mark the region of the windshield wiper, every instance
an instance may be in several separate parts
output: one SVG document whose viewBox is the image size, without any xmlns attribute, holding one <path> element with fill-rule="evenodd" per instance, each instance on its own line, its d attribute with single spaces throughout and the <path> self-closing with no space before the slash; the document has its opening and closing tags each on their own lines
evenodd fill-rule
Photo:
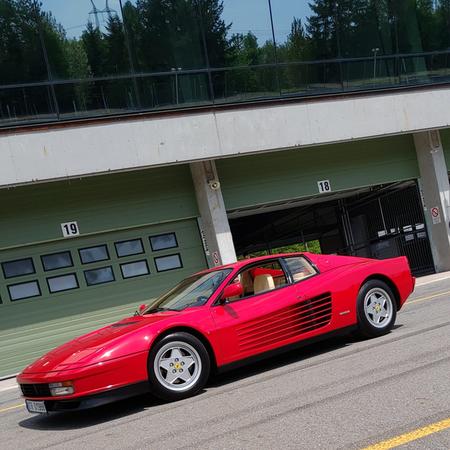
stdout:
<svg viewBox="0 0 450 450">
<path fill-rule="evenodd" d="M 168 311 L 179 311 L 181 310 L 170 308 L 156 307 L 146 311 L 143 315 L 155 313 L 157 312 Z"/>
</svg>

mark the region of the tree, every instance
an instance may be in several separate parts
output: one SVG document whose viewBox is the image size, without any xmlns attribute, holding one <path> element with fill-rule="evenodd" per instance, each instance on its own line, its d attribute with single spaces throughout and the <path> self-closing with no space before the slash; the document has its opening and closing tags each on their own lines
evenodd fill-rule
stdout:
<svg viewBox="0 0 450 450">
<path fill-rule="evenodd" d="M 104 76 L 107 72 L 106 68 L 107 58 L 107 50 L 104 37 L 100 30 L 93 25 L 92 22 L 88 22 L 86 28 L 81 37 L 87 57 L 89 64 L 90 70 L 94 77 L 97 76 Z"/>
<path fill-rule="evenodd" d="M 124 30 L 122 22 L 118 16 L 110 14 L 107 21 L 106 28 L 106 33 L 104 33 L 105 59 L 105 69 L 108 74 L 122 74 L 130 71 L 129 57 L 126 44 Z"/>
<path fill-rule="evenodd" d="M 448 50 L 450 47 L 450 0 L 438 0 L 437 5 L 435 13 L 436 33 L 438 37 L 437 40 L 438 41 L 437 45 L 439 49 Z"/>
</svg>

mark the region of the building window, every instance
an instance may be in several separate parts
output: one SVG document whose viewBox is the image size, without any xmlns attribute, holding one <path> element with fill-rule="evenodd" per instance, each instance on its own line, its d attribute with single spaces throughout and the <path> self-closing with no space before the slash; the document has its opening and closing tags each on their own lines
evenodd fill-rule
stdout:
<svg viewBox="0 0 450 450">
<path fill-rule="evenodd" d="M 47 255 L 41 256 L 42 265 L 45 271 L 49 271 L 64 268 L 73 266 L 73 263 L 70 251 L 63 252 Z"/>
<path fill-rule="evenodd" d="M 32 258 L 27 258 L 19 260 L 2 263 L 3 272 L 5 278 L 11 278 L 35 273 L 35 270 Z"/>
<path fill-rule="evenodd" d="M 156 258 L 154 259 L 156 267 L 158 272 L 160 272 L 182 268 L 182 263 L 181 258 L 179 254 L 173 254 L 175 255 L 170 255 Z"/>
<path fill-rule="evenodd" d="M 152 251 L 156 251 L 173 248 L 178 247 L 178 245 L 175 233 L 169 233 L 167 234 L 166 234 L 155 236 L 150 237 L 150 240 Z"/>
<path fill-rule="evenodd" d="M 141 239 L 133 239 L 135 240 L 124 241 L 115 243 L 116 252 L 118 257 L 122 257 L 144 253 L 143 243 Z"/>
<path fill-rule="evenodd" d="M 110 282 L 115 281 L 113 270 L 111 266 L 107 267 L 97 269 L 88 270 L 84 272 L 85 279 L 88 286 L 102 284 Z"/>
<path fill-rule="evenodd" d="M 141 261 L 138 261 L 124 264 L 120 264 L 122 275 L 124 279 L 142 276 L 150 273 L 146 259 Z"/>
<path fill-rule="evenodd" d="M 108 250 L 106 245 L 101 245 L 99 246 L 91 247 L 79 250 L 80 259 L 83 264 L 86 264 L 100 261 L 109 260 L 109 255 Z"/>
<path fill-rule="evenodd" d="M 37 281 L 29 281 L 31 282 L 22 283 L 8 286 L 8 289 L 11 301 L 14 301 L 33 297 L 40 296 L 41 292 Z"/>
<path fill-rule="evenodd" d="M 75 289 L 79 287 L 77 278 L 75 274 L 70 274 L 66 275 L 56 277 L 47 278 L 48 287 L 50 292 L 53 293 L 70 290 Z"/>
</svg>

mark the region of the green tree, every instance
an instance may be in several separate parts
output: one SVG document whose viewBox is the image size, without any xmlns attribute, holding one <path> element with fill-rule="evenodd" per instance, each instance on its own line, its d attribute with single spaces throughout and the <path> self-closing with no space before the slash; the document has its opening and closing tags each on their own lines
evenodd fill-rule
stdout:
<svg viewBox="0 0 450 450">
<path fill-rule="evenodd" d="M 128 73 L 130 70 L 129 57 L 125 39 L 124 28 L 121 19 L 116 15 L 109 15 L 106 26 L 106 32 L 103 37 L 105 46 L 105 69 L 108 74 L 119 74 Z"/>
<path fill-rule="evenodd" d="M 100 30 L 95 27 L 90 21 L 83 32 L 81 37 L 88 60 L 91 73 L 95 76 L 102 76 L 106 74 L 107 53 L 107 49 L 104 37 Z"/>
<path fill-rule="evenodd" d="M 438 0 L 435 13 L 436 20 L 436 24 L 437 44 L 438 49 L 445 50 L 450 49 L 450 0 Z"/>
</svg>

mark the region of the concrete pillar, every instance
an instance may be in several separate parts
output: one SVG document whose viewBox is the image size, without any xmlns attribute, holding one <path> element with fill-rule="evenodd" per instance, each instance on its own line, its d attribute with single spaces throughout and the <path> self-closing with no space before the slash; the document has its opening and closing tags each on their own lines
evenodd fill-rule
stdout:
<svg viewBox="0 0 450 450">
<path fill-rule="evenodd" d="M 446 271 L 450 270 L 450 229 L 449 200 L 450 190 L 447 166 L 445 161 L 444 154 L 439 132 L 434 130 L 414 134 L 414 140 L 420 173 L 420 178 L 419 182 L 424 206 L 424 210 L 436 272 Z"/>
<path fill-rule="evenodd" d="M 203 236 L 206 241 L 205 246 L 205 252 L 207 256 L 209 267 L 232 263 L 236 261 L 236 254 L 223 199 L 219 179 L 214 161 L 211 160 L 193 163 L 190 166 L 199 210 L 201 218 L 199 222 Z"/>
</svg>

